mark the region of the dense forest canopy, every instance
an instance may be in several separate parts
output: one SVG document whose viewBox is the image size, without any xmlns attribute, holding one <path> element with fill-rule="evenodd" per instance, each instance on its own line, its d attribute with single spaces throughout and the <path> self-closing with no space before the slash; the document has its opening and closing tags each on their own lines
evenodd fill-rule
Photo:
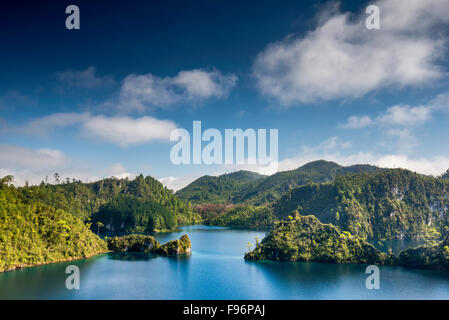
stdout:
<svg viewBox="0 0 449 320">
<path fill-rule="evenodd" d="M 179 190 L 176 194 L 179 198 L 189 201 L 196 204 L 213 203 L 217 204 L 222 203 L 233 203 L 235 198 L 244 190 L 249 189 L 257 181 L 266 177 L 257 173 L 242 170 L 228 174 L 226 174 L 219 176 L 204 176 L 196 180 L 183 189 Z"/>
<path fill-rule="evenodd" d="M 106 244 L 85 225 L 80 218 L 69 213 L 64 210 L 53 207 L 39 200 L 39 196 L 34 193 L 35 189 L 23 188 L 16 188 L 7 184 L 10 179 L 2 179 L 0 185 L 0 272 L 13 269 L 19 267 L 87 257 L 107 250 Z"/>
<path fill-rule="evenodd" d="M 359 237 L 354 236 L 347 232 L 341 232 L 333 226 L 321 223 L 315 216 L 301 216 L 297 211 L 285 221 L 276 221 L 273 229 L 264 238 L 260 243 L 256 243 L 256 247 L 245 255 L 245 259 L 250 260 L 270 260 L 320 262 L 333 263 L 353 263 L 376 264 L 393 264 L 394 261 L 392 257 L 379 251 L 373 246 Z"/>
<path fill-rule="evenodd" d="M 293 210 L 297 210 L 306 215 L 313 214 L 321 221 L 325 223 L 331 223 L 343 230 L 371 239 L 440 239 L 444 236 L 449 234 L 449 181 L 417 174 L 407 170 L 399 169 L 393 169 L 370 174 L 350 174 L 337 176 L 334 182 L 322 184 L 311 184 L 294 189 L 279 200 L 273 206 L 275 216 L 284 218 Z"/>
<path fill-rule="evenodd" d="M 100 231 L 109 232 L 116 230 L 131 232 L 154 231 L 147 229 L 153 226 L 155 230 L 162 229 L 171 229 L 181 225 L 196 223 L 202 220 L 189 203 L 179 199 L 173 192 L 165 187 L 157 180 L 149 176 L 138 175 L 134 180 L 125 179 L 109 178 L 90 183 L 83 183 L 79 181 L 67 181 L 56 184 L 42 183 L 38 186 L 27 186 L 19 189 L 29 191 L 40 201 L 58 209 L 62 209 L 86 221 L 93 219 L 97 222 L 101 222 L 104 226 Z M 127 219 L 124 226 L 118 221 L 119 217 Z M 131 207 L 140 207 L 121 212 L 117 211 Z M 105 213 L 110 213 L 112 217 L 107 217 Z M 141 227 L 143 222 L 146 227 Z M 150 222 L 146 221 L 151 217 Z"/>
</svg>

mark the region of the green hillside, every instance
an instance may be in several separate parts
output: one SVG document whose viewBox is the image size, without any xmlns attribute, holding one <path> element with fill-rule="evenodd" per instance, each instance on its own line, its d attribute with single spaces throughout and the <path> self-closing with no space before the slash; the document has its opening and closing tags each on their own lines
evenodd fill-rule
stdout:
<svg viewBox="0 0 449 320">
<path fill-rule="evenodd" d="M 321 221 L 325 223 L 331 223 L 339 228 L 369 239 L 437 239 L 449 234 L 449 181 L 417 174 L 407 170 L 395 169 L 369 174 L 351 174 L 337 176 L 334 182 L 322 184 L 311 184 L 294 189 L 273 205 L 273 212 L 276 217 L 286 218 L 293 210 L 297 210 L 306 215 L 313 214 Z"/>
<path fill-rule="evenodd" d="M 234 199 L 239 193 L 248 188 L 255 182 L 266 177 L 255 172 L 245 171 L 244 170 L 218 176 L 204 176 L 196 180 L 176 193 L 177 196 L 182 199 L 196 204 L 211 203 L 227 203 L 234 202 Z"/>
<path fill-rule="evenodd" d="M 177 226 L 196 223 L 202 220 L 189 203 L 179 199 L 171 190 L 166 188 L 157 180 L 149 176 L 138 175 L 134 180 L 110 178 L 90 183 L 83 183 L 79 181 L 66 182 L 54 185 L 42 183 L 38 186 L 25 187 L 24 190 L 29 190 L 42 202 L 56 208 L 64 210 L 86 221 L 91 218 L 96 222 L 102 222 L 105 227 L 99 230 L 105 232 L 112 232 L 117 229 L 115 223 L 122 225 L 117 221 L 117 217 L 126 218 L 122 223 L 126 224 L 119 229 L 129 232 L 148 231 L 142 229 L 142 222 L 148 228 L 152 222 L 155 229 L 171 229 Z M 154 218 L 147 224 L 149 215 Z M 139 209 L 128 210 L 130 207 Z M 106 213 L 111 214 L 109 218 Z"/>
<path fill-rule="evenodd" d="M 8 179 L 2 179 L 0 186 L 0 272 L 22 267 L 87 257 L 107 251 L 106 243 L 93 233 L 79 218 L 61 209 L 57 209 L 41 202 L 32 189 L 19 189 L 7 185 Z"/>
<path fill-rule="evenodd" d="M 357 236 L 353 236 L 347 232 L 339 232 L 334 226 L 321 223 L 318 219 L 313 216 L 301 216 L 297 212 L 295 217 L 291 217 L 288 221 L 279 221 L 275 223 L 273 228 L 264 238 L 260 243 L 256 243 L 256 247 L 245 255 L 245 259 L 250 260 L 268 260 L 342 263 L 386 264 L 388 265 L 393 264 L 394 258 L 378 250 L 373 246 Z"/>
<path fill-rule="evenodd" d="M 262 176 L 245 171 L 241 171 L 234 173 L 217 177 L 205 176 L 195 181 L 186 187 L 178 191 L 177 195 L 181 198 L 197 204 L 202 203 L 246 203 L 254 205 L 260 205 L 275 201 L 292 189 L 313 182 L 326 182 L 334 180 L 337 175 L 350 173 L 363 172 L 376 172 L 384 170 L 370 165 L 359 165 L 343 167 L 333 162 L 321 160 L 308 163 L 295 170 L 280 172 L 270 176 Z"/>
<path fill-rule="evenodd" d="M 432 270 L 449 272 L 449 238 L 447 238 L 440 243 L 436 245 L 429 245 L 421 246 L 417 248 L 411 248 L 400 252 L 398 259 L 398 263 L 402 266 L 424 269 L 428 269 Z"/>
</svg>

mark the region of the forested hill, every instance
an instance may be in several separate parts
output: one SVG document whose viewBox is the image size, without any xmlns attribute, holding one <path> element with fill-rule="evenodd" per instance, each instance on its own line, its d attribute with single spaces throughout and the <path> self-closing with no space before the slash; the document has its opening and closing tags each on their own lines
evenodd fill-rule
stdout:
<svg viewBox="0 0 449 320">
<path fill-rule="evenodd" d="M 323 224 L 313 216 L 300 216 L 297 212 L 294 216 L 285 221 L 276 221 L 273 228 L 264 238 L 261 243 L 256 243 L 254 250 L 245 254 L 245 260 L 270 260 L 293 261 L 319 262 L 334 263 L 354 263 L 392 265 L 394 262 L 394 258 L 378 250 L 372 245 L 362 239 L 347 232 L 341 232 L 331 225 Z"/>
<path fill-rule="evenodd" d="M 440 239 L 444 236 L 449 235 L 449 180 L 425 176 L 401 169 L 392 169 L 387 171 L 368 174 L 358 174 L 338 175 L 332 183 L 312 184 L 296 188 L 280 199 L 273 206 L 273 212 L 276 217 L 287 217 L 293 210 L 297 210 L 303 215 L 314 214 L 322 223 L 331 223 L 343 230 L 370 239 Z"/>
<path fill-rule="evenodd" d="M 11 270 L 21 267 L 88 257 L 92 255 L 107 251 L 106 243 L 91 231 L 79 218 L 60 209 L 56 209 L 38 200 L 32 189 L 18 188 L 8 185 L 10 178 L 0 179 L 0 272 Z"/>
<path fill-rule="evenodd" d="M 230 203 L 234 201 L 233 199 L 241 192 L 246 189 L 251 187 L 253 183 L 267 177 L 254 172 L 241 170 L 239 171 L 219 176 L 212 176 L 206 175 L 196 180 L 184 188 L 178 191 L 176 194 L 179 198 L 198 204 L 203 203 Z"/>
<path fill-rule="evenodd" d="M 198 222 L 200 218 L 190 205 L 177 197 L 172 191 L 166 188 L 157 180 L 149 176 L 138 175 L 134 180 L 110 178 L 90 183 L 83 183 L 79 181 L 75 181 L 56 184 L 48 184 L 42 183 L 38 186 L 32 186 L 21 188 L 31 192 L 39 201 L 58 209 L 62 209 L 86 221 L 90 217 L 94 223 L 101 222 L 105 227 L 99 231 L 109 231 L 121 229 L 113 224 L 126 225 L 127 231 L 132 232 L 146 231 L 151 232 L 150 227 L 160 230 L 173 228 L 179 225 L 190 224 Z"/>
<path fill-rule="evenodd" d="M 178 196 L 193 203 L 247 203 L 255 205 L 259 205 L 274 201 L 278 199 L 292 189 L 299 186 L 312 182 L 325 182 L 332 181 L 337 175 L 350 173 L 363 172 L 369 173 L 385 170 L 374 166 L 366 165 L 357 165 L 346 167 L 341 166 L 336 163 L 322 160 L 318 160 L 304 165 L 294 170 L 280 172 L 270 176 L 252 176 L 254 179 L 242 179 L 240 176 L 242 171 L 217 177 L 204 176 L 177 192 Z M 233 178 L 234 174 L 238 178 Z M 247 176 L 250 173 L 245 172 Z"/>
</svg>

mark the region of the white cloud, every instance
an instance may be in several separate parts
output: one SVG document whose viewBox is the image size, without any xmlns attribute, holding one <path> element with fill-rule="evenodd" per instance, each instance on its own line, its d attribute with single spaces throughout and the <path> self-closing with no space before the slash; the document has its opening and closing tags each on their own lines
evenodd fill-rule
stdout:
<svg viewBox="0 0 449 320">
<path fill-rule="evenodd" d="M 40 169 L 50 167 L 58 167 L 66 163 L 68 159 L 62 151 L 51 149 L 38 149 L 34 150 L 12 145 L 0 145 L 0 167 L 12 167 L 22 169 Z"/>
<path fill-rule="evenodd" d="M 116 163 L 104 171 L 105 175 L 105 177 L 115 177 L 119 179 L 130 178 L 128 179 L 133 179 L 137 176 L 136 175 L 135 173 L 128 172 L 128 170 L 120 163 Z"/>
<path fill-rule="evenodd" d="M 258 87 L 263 94 L 276 99 L 283 105 L 346 98 L 357 98 L 380 88 L 387 88 L 420 85 L 441 77 L 443 73 L 436 60 L 442 56 L 446 43 L 446 35 L 442 32 L 435 32 L 435 27 L 449 23 L 449 2 L 445 0 L 382 0 L 371 3 L 379 6 L 381 11 L 381 30 L 368 30 L 365 26 L 365 12 L 354 18 L 350 14 L 337 12 L 326 16 L 316 28 L 301 38 L 289 37 L 282 41 L 271 44 L 258 55 L 253 66 L 253 71 Z"/>
<path fill-rule="evenodd" d="M 62 151 L 53 149 L 30 149 L 13 145 L 0 145 L 0 178 L 9 175 L 14 175 L 14 185 L 23 185 L 27 182 L 30 184 L 38 184 L 43 181 L 50 183 L 55 183 L 54 173 L 58 173 L 60 177 L 60 182 L 65 182 L 68 177 L 71 182 L 73 178 L 85 182 L 93 182 L 100 179 L 113 176 L 117 178 L 135 178 L 136 174 L 130 172 L 120 163 L 116 163 L 106 169 L 98 171 L 93 169 L 78 161 L 73 160 L 66 155 Z"/>
<path fill-rule="evenodd" d="M 0 145 L 0 177 L 11 174 L 14 176 L 14 184 L 19 185 L 24 185 L 26 181 L 32 184 L 37 184 L 44 181 L 48 178 L 48 182 L 54 183 L 53 173 L 59 172 L 62 182 L 67 178 L 73 178 L 85 180 L 90 179 L 98 179 L 84 169 L 83 166 L 74 164 L 72 160 L 68 157 L 62 151 L 53 149 L 31 149 L 13 145 Z"/>
<path fill-rule="evenodd" d="M 121 146 L 133 145 L 151 142 L 156 140 L 169 141 L 170 134 L 176 127 L 175 123 L 169 120 L 162 120 L 148 116 L 134 118 L 126 116 L 109 117 L 102 115 L 94 115 L 87 113 L 57 113 L 35 119 L 24 125 L 6 129 L 10 132 L 41 136 L 47 136 L 56 129 L 78 126 L 81 132 L 85 137 L 101 139 Z"/>
<path fill-rule="evenodd" d="M 429 107 L 423 106 L 414 107 L 397 105 L 389 108 L 386 112 L 377 119 L 379 123 L 390 125 L 412 125 L 421 124 L 427 122 L 430 118 L 432 110 Z"/>
<path fill-rule="evenodd" d="M 449 93 L 442 93 L 424 105 L 417 106 L 401 105 L 397 105 L 390 107 L 384 112 L 373 119 L 369 116 L 366 115 L 362 116 L 352 116 L 347 119 L 345 123 L 337 125 L 339 128 L 348 129 L 361 129 L 369 126 L 378 125 L 390 127 L 407 127 L 424 124 L 429 121 L 434 113 L 449 110 Z"/>
<path fill-rule="evenodd" d="M 365 115 L 363 116 L 353 116 L 349 117 L 345 123 L 341 124 L 338 126 L 339 128 L 350 129 L 359 129 L 364 128 L 370 126 L 374 124 L 374 122 L 369 116 Z"/>
<path fill-rule="evenodd" d="M 369 164 L 381 167 L 390 168 L 402 168 L 411 170 L 422 174 L 438 176 L 449 168 L 449 158 L 444 156 L 428 157 L 411 157 L 405 154 L 384 154 L 369 152 L 360 152 L 343 154 L 341 146 L 336 143 L 334 148 L 325 148 L 328 143 L 329 139 L 315 147 L 311 146 L 303 146 L 301 154 L 294 157 L 286 158 L 279 162 L 279 171 L 292 170 L 309 162 L 321 159 L 332 161 L 345 166 L 357 164 Z"/>
<path fill-rule="evenodd" d="M 65 71 L 56 73 L 56 78 L 62 83 L 70 87 L 76 87 L 81 88 L 94 89 L 111 86 L 115 83 L 113 77 L 109 76 L 98 76 L 94 67 L 90 66 L 85 70 L 80 71 L 70 70 Z"/>
<path fill-rule="evenodd" d="M 128 76 L 123 80 L 121 89 L 119 95 L 118 108 L 123 111 L 143 111 L 149 108 L 162 108 L 177 103 L 197 103 L 210 98 L 225 98 L 237 82 L 237 77 L 232 74 L 225 75 L 216 70 L 212 71 L 208 71 L 197 69 L 196 70 L 182 71 L 173 77 L 158 77 L 150 73 L 142 75 L 137 75 L 133 74 Z"/>
<path fill-rule="evenodd" d="M 84 112 L 86 113 L 56 113 L 52 114 L 29 121 L 28 123 L 22 126 L 13 127 L 6 130 L 10 132 L 42 136 L 47 136 L 52 133 L 54 129 L 61 128 L 65 128 L 70 126 L 82 124 L 86 121 L 91 117 L 90 113 Z"/>
<path fill-rule="evenodd" d="M 150 142 L 156 140 L 164 140 L 169 141 L 170 133 L 177 127 L 172 121 L 166 120 L 160 120 L 152 117 L 146 116 L 138 118 L 134 118 L 122 116 L 115 117 L 97 116 L 93 116 L 83 123 L 83 127 L 87 135 L 91 136 L 123 146 L 140 144 Z"/>
<path fill-rule="evenodd" d="M 158 179 L 161 183 L 169 189 L 176 191 L 181 189 L 188 185 L 200 177 L 202 176 L 200 175 L 196 175 L 198 176 L 191 176 L 175 177 L 171 176 L 159 178 Z"/>
</svg>

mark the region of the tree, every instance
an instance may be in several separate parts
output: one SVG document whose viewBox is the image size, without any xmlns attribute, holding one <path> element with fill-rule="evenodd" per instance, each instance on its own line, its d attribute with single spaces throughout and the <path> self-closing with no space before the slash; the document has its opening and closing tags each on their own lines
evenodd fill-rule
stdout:
<svg viewBox="0 0 449 320">
<path fill-rule="evenodd" d="M 249 241 L 247 245 L 248 251 L 249 253 L 251 251 L 251 247 L 253 246 Z"/>
<path fill-rule="evenodd" d="M 0 179 L 0 185 L 8 185 L 13 182 L 14 178 L 14 176 L 12 175 L 8 175 Z"/>
<path fill-rule="evenodd" d="M 60 182 L 60 177 L 58 173 L 54 173 L 55 184 L 59 184 Z"/>
<path fill-rule="evenodd" d="M 97 235 L 99 235 L 99 232 L 100 228 L 104 227 L 104 224 L 103 223 L 99 221 L 99 222 L 96 223 L 97 227 Z"/>
</svg>

